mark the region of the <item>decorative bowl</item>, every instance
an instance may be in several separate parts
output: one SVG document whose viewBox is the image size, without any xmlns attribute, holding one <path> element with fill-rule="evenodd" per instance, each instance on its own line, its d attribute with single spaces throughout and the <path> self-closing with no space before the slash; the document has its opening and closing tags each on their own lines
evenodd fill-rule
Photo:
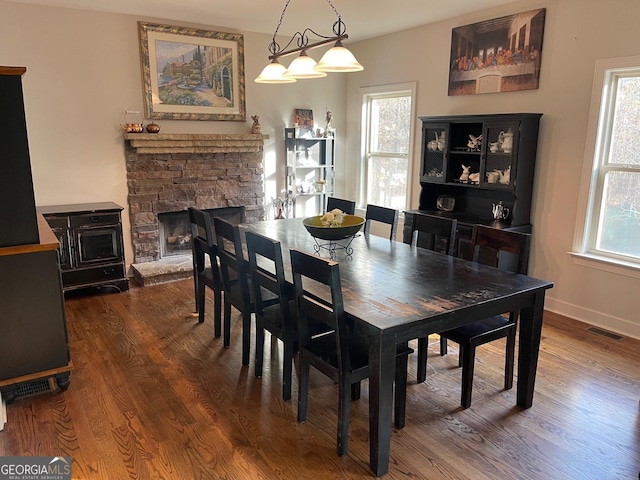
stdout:
<svg viewBox="0 0 640 480">
<path fill-rule="evenodd" d="M 359 216 L 346 214 L 344 220 L 341 226 L 323 226 L 321 220 L 324 215 L 320 215 L 306 218 L 303 221 L 304 226 L 313 237 L 324 240 L 338 240 L 347 238 L 353 236 L 361 229 L 365 222 L 365 218 Z"/>
</svg>

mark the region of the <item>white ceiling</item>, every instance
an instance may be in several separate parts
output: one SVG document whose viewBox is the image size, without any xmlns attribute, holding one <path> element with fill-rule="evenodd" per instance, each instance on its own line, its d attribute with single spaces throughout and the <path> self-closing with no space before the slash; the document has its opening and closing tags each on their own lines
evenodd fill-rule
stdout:
<svg viewBox="0 0 640 480">
<path fill-rule="evenodd" d="M 286 0 L 72 0 L 9 0 L 18 3 L 32 4 L 134 15 L 220 27 L 229 27 L 235 30 L 273 34 Z M 512 3 L 517 0 L 440 0 L 431 2 L 425 0 L 331 0 L 347 27 L 347 32 L 351 40 L 360 40 L 398 31 L 493 7 Z M 331 36 L 331 26 L 337 17 L 326 0 L 291 0 L 279 32 L 289 36 L 308 27 L 323 35 Z"/>
</svg>

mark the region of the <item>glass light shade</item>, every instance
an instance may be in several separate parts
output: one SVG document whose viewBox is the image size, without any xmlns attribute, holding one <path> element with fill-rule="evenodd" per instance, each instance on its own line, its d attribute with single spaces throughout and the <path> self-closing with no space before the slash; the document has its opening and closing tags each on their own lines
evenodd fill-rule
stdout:
<svg viewBox="0 0 640 480">
<path fill-rule="evenodd" d="M 260 75 L 254 80 L 257 83 L 277 84 L 282 83 L 292 83 L 296 82 L 296 78 L 286 77 L 284 75 L 286 68 L 276 60 L 273 60 L 272 63 L 268 64 L 262 71 Z"/>
<path fill-rule="evenodd" d="M 325 72 L 353 72 L 365 70 L 364 68 L 356 59 L 352 53 L 339 42 L 337 42 L 334 47 L 333 47 L 326 52 L 314 68 L 318 71 Z"/>
<path fill-rule="evenodd" d="M 302 51 L 298 57 L 293 60 L 284 74 L 285 77 L 297 79 L 319 78 L 327 76 L 325 72 L 321 72 L 314 69 L 316 65 L 315 60 L 307 55 L 305 51 Z"/>
</svg>

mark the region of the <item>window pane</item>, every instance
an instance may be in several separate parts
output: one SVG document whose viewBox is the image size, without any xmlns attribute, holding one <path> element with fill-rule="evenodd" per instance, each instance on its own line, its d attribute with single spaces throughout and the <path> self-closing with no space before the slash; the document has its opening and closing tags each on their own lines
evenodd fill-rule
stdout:
<svg viewBox="0 0 640 480">
<path fill-rule="evenodd" d="M 374 98 L 371 102 L 371 142 L 370 151 L 375 152 L 395 153 L 408 154 L 409 146 L 411 115 L 411 96 L 401 96 L 403 97 L 381 98 Z"/>
<path fill-rule="evenodd" d="M 606 173 L 597 240 L 597 249 L 634 257 L 640 259 L 640 172 L 625 172 L 615 171 Z"/>
<path fill-rule="evenodd" d="M 640 142 L 638 137 L 640 130 L 640 77 L 620 77 L 617 84 L 616 97 L 611 139 L 611 145 L 608 163 L 640 165 Z"/>
<path fill-rule="evenodd" d="M 369 159 L 368 170 L 367 203 L 398 209 L 404 209 L 406 205 L 407 171 L 408 161 L 406 158 L 373 157 Z"/>
</svg>

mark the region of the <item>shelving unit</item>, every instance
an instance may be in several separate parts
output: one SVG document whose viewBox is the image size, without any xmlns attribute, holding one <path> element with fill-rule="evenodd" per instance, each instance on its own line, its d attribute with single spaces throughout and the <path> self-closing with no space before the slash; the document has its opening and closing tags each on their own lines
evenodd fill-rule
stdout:
<svg viewBox="0 0 640 480">
<path fill-rule="evenodd" d="M 505 114 L 433 117 L 422 117 L 421 188 L 419 209 L 406 212 L 404 234 L 405 241 L 410 238 L 412 215 L 424 213 L 453 217 L 458 220 L 459 253 L 466 257 L 465 246 L 469 242 L 473 225 L 480 224 L 526 232 L 531 232 L 530 216 L 538 133 L 541 114 L 533 113 Z M 454 209 L 449 212 L 438 209 L 438 200 L 440 196 L 454 197 L 455 203 Z M 500 202 L 510 211 L 506 219 L 498 220 L 493 218 L 492 207 Z M 469 168 L 469 173 L 478 173 L 478 181 L 460 180 L 464 165 Z M 477 148 L 470 147 L 470 141 L 481 136 L 482 140 Z M 489 172 L 497 172 L 490 181 Z M 506 137 L 511 137 L 509 142 L 504 141 Z"/>
<path fill-rule="evenodd" d="M 286 178 L 286 191 L 294 194 L 294 203 L 292 211 L 294 217 L 317 215 L 323 213 L 326 205 L 327 197 L 333 193 L 334 187 L 334 137 L 322 138 L 297 137 L 295 128 L 285 128 Z M 325 181 L 321 190 L 318 181 Z"/>
</svg>

